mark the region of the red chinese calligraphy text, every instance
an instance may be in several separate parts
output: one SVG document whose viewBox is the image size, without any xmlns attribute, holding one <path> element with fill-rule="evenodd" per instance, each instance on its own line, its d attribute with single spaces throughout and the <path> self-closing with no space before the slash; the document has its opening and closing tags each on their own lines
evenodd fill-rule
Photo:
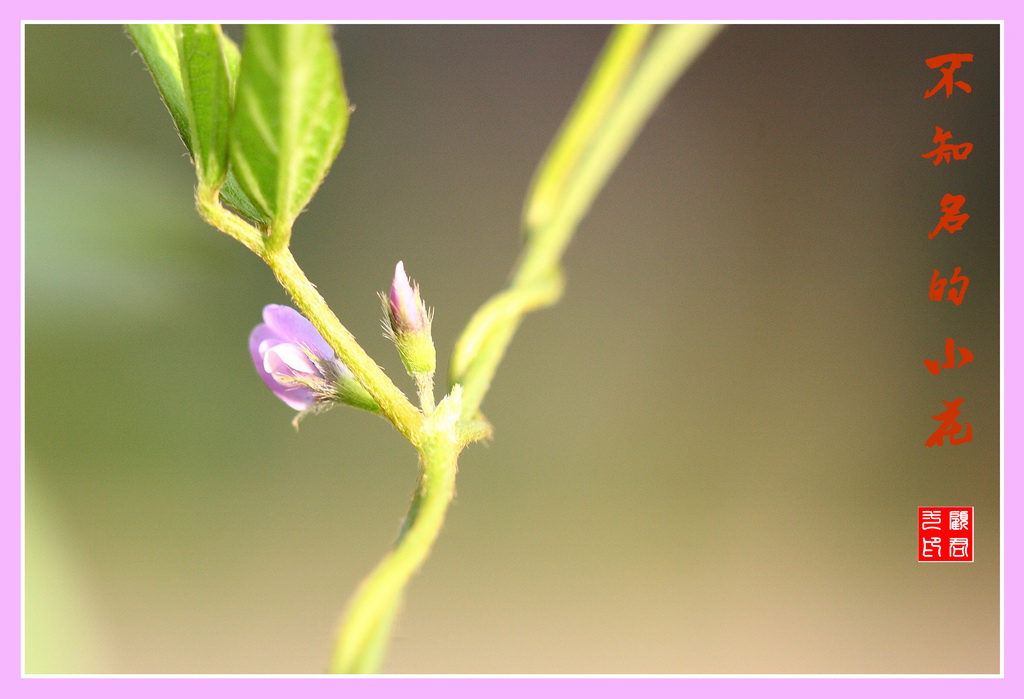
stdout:
<svg viewBox="0 0 1024 699">
<path fill-rule="evenodd" d="M 949 287 L 948 294 L 946 298 L 958 306 L 962 304 L 965 293 L 969 283 L 969 278 L 960 274 L 962 269 L 961 267 L 957 267 L 949 279 L 940 278 L 938 269 L 933 271 L 933 276 L 930 284 L 929 299 L 936 301 L 943 301 L 943 293 L 948 283 Z M 959 289 L 952 288 L 962 283 Z"/>
<path fill-rule="evenodd" d="M 956 348 L 953 338 L 947 338 L 945 342 L 945 356 L 946 362 L 940 365 L 938 360 L 924 360 L 924 363 L 929 372 L 934 375 L 938 375 L 941 369 L 951 369 L 972 362 L 974 357 L 971 351 L 963 347 L 959 348 L 960 352 L 960 363 L 955 365 L 955 352 Z"/>
<path fill-rule="evenodd" d="M 937 93 L 940 89 L 944 88 L 947 100 L 952 94 L 954 85 L 967 93 L 971 93 L 971 86 L 964 81 L 953 81 L 953 74 L 955 70 L 961 67 L 963 63 L 973 61 L 973 54 L 957 54 L 953 53 L 933 57 L 925 61 L 928 68 L 935 69 L 948 63 L 949 67 L 940 68 L 942 76 L 934 88 L 925 93 L 924 98 L 926 99 Z"/>
<path fill-rule="evenodd" d="M 929 239 L 934 238 L 941 230 L 945 230 L 951 234 L 962 229 L 963 225 L 970 218 L 969 214 L 961 213 L 960 209 L 966 201 L 965 197 L 961 195 L 945 194 L 940 203 L 940 207 L 943 214 L 937 225 L 929 235 Z"/>
<path fill-rule="evenodd" d="M 939 144 L 936 149 L 928 153 L 922 154 L 923 158 L 934 158 L 933 165 L 937 165 L 942 162 L 950 163 L 950 159 L 959 160 L 966 160 L 974 145 L 970 143 L 956 144 L 950 144 L 946 143 L 952 136 L 951 132 L 942 130 L 940 126 L 936 126 L 935 136 L 933 138 L 933 142 Z"/>
<path fill-rule="evenodd" d="M 942 446 L 948 437 L 950 445 L 956 445 L 972 441 L 972 431 L 970 423 L 966 423 L 963 427 L 956 421 L 960 414 L 959 407 L 963 401 L 963 397 L 950 402 L 943 401 L 946 410 L 931 418 L 942 422 L 940 426 L 925 442 L 925 447 Z M 963 435 L 956 436 L 963 429 Z"/>
</svg>

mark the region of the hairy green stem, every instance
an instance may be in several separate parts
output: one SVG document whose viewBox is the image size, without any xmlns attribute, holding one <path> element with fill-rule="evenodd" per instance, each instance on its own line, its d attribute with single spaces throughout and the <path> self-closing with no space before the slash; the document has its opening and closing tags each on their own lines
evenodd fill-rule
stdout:
<svg viewBox="0 0 1024 699">
<path fill-rule="evenodd" d="M 434 410 L 435 406 L 433 388 L 433 373 L 415 373 L 413 378 L 416 385 L 422 411 L 425 415 L 429 416 Z"/>
<path fill-rule="evenodd" d="M 265 239 L 261 232 L 245 220 L 224 207 L 220 200 L 220 188 L 209 187 L 201 183 L 196 189 L 196 204 L 198 210 L 205 221 L 219 230 L 234 238 L 258 255 L 262 256 L 265 245 Z"/>
<path fill-rule="evenodd" d="M 342 361 L 352 372 L 380 407 L 381 411 L 411 443 L 418 445 L 423 415 L 395 385 L 391 380 L 360 346 L 354 337 L 341 323 L 295 261 L 288 247 L 263 251 L 263 258 L 274 273 L 282 287 L 289 293 L 301 312 L 309 319 Z"/>
</svg>

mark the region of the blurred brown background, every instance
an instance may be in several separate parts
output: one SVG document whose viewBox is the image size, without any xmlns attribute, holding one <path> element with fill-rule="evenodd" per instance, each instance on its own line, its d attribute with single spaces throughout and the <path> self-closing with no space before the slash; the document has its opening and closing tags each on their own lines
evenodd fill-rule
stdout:
<svg viewBox="0 0 1024 699">
<path fill-rule="evenodd" d="M 435 553 L 412 587 L 384 670 L 394 673 L 991 673 L 999 670 L 999 31 L 997 26 L 757 25 L 727 28 L 676 87 L 604 191 L 565 258 L 568 291 L 561 305 L 527 318 L 484 405 L 496 438 L 462 455 L 458 497 Z M 192 207 L 192 170 L 149 76 L 120 26 L 29 25 L 26 30 L 26 630 L 29 673 L 316 673 L 325 669 L 334 627 L 348 595 L 392 541 L 416 480 L 414 453 L 384 421 L 344 408 L 291 427 L 292 412 L 268 392 L 252 369 L 245 342 L 265 303 L 287 301 L 259 259 L 203 223 Z M 354 114 L 344 151 L 293 234 L 295 257 L 364 347 L 407 389 L 397 356 L 379 332 L 379 292 L 400 258 L 436 309 L 434 337 L 444 358 L 472 311 L 503 284 L 519 249 L 518 219 L 529 178 L 607 34 L 606 26 L 363 26 L 335 28 Z M 916 508 L 927 504 L 976 507 L 976 563 L 935 566 L 916 563 Z M 958 397 L 975 436 L 969 444 L 926 449 L 941 403 Z M 957 74 L 974 92 L 921 99 L 940 77 L 923 60 L 950 51 L 975 53 Z M 928 300 L 930 273 L 960 266 L 971 281 L 962 307 Z M 964 193 L 971 219 L 959 233 L 928 240 L 944 193 Z M 975 148 L 968 160 L 938 167 L 923 159 L 938 124 Z M 976 355 L 973 364 L 931 376 L 922 361 L 940 358 L 949 336 Z"/>
</svg>

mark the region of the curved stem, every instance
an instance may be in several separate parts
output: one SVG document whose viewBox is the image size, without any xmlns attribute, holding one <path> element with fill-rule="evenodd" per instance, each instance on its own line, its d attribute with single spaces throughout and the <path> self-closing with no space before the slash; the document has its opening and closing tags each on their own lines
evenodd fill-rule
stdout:
<svg viewBox="0 0 1024 699">
<path fill-rule="evenodd" d="M 548 274 L 553 267 L 557 266 L 576 229 L 597 196 L 655 109 L 678 78 L 692 63 L 722 28 L 716 25 L 666 25 L 653 35 L 647 50 L 622 88 L 621 96 L 608 111 L 600 131 L 595 132 L 587 150 L 580 158 L 578 165 L 564 186 L 558 208 L 536 230 L 528 231 L 529 246 L 515 274 L 513 285 L 531 282 Z"/>
<path fill-rule="evenodd" d="M 540 227 L 548 220 L 557 208 L 565 186 L 594 135 L 598 131 L 635 64 L 653 27 L 649 25 L 622 25 L 612 31 L 601 58 L 596 64 L 571 111 L 571 117 L 566 119 L 539 165 L 527 195 L 523 217 L 527 231 Z"/>
<path fill-rule="evenodd" d="M 258 255 L 262 255 L 265 240 L 261 232 L 245 220 L 224 207 L 220 200 L 220 187 L 210 187 L 200 184 L 196 191 L 196 204 L 198 210 L 205 221 L 219 230 L 236 239 Z"/>
<path fill-rule="evenodd" d="M 378 669 L 394 617 L 400 604 L 403 591 L 412 576 L 423 564 L 439 534 L 454 492 L 459 446 L 447 428 L 424 439 L 420 447 L 421 479 L 402 530 L 393 549 L 364 580 L 350 602 L 338 636 L 330 667 L 331 673 L 373 673 Z"/>
<path fill-rule="evenodd" d="M 541 164 L 533 183 L 524 216 L 525 246 L 508 289 L 497 294 L 477 311 L 457 342 L 449 374 L 450 384 L 463 384 L 465 397 L 462 416 L 467 419 L 473 418 L 525 313 L 556 303 L 562 293 L 561 259 L 579 224 L 596 197 L 667 91 L 721 28 L 716 25 L 668 25 L 653 32 L 650 26 L 627 25 L 614 30 L 583 92 Z"/>
<path fill-rule="evenodd" d="M 450 376 L 452 381 L 466 381 L 464 387 L 462 417 L 469 420 L 476 414 L 490 386 L 491 380 L 524 315 L 528 312 L 551 305 L 557 302 L 563 292 L 564 282 L 561 271 L 556 269 L 548 278 L 540 280 L 533 284 L 519 284 L 497 294 L 484 304 L 473 316 L 457 342 L 452 355 Z"/>
</svg>

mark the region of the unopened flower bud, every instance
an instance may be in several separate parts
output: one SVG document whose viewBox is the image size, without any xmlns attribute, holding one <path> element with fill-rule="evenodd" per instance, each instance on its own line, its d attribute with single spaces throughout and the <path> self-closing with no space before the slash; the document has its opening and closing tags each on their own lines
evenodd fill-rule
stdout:
<svg viewBox="0 0 1024 699">
<path fill-rule="evenodd" d="M 395 273 L 391 289 L 385 300 L 386 311 L 388 318 L 387 333 L 395 342 L 406 369 L 413 375 L 432 375 L 436 366 L 436 355 L 430 332 L 431 316 L 421 300 L 418 287 L 411 282 L 405 272 L 403 264 L 400 260 L 396 266 Z"/>
</svg>

